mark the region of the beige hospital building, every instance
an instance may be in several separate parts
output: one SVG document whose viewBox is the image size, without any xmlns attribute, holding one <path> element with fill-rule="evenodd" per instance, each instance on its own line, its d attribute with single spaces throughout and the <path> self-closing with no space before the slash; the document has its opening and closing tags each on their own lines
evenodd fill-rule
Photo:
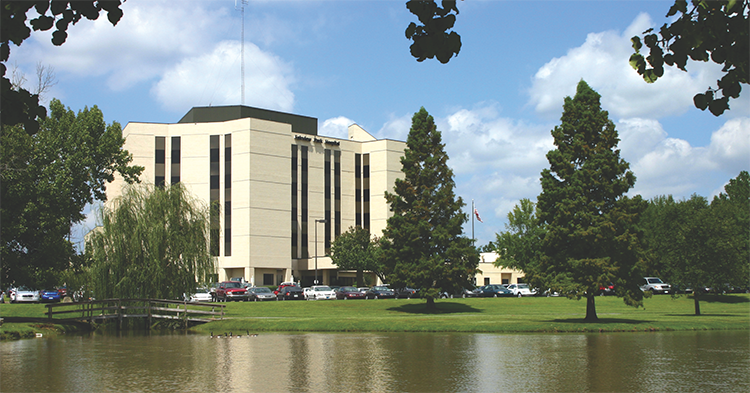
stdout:
<svg viewBox="0 0 750 393">
<path fill-rule="evenodd" d="M 177 124 L 129 123 L 122 132 L 126 140 L 124 147 L 133 155 L 133 164 L 144 166 L 140 181 L 159 185 L 181 183 L 194 196 L 219 209 L 211 209 L 210 250 L 217 259 L 217 280 L 241 278 L 256 285 L 271 285 L 293 280 L 311 286 L 317 273 L 318 281 L 327 284 L 353 284 L 355 272 L 339 272 L 327 255 L 333 240 L 353 226 L 361 226 L 380 236 L 390 213 L 384 194 L 402 173 L 400 160 L 406 147 L 406 142 L 375 138 L 356 124 L 348 127 L 348 140 L 318 135 L 316 118 L 243 106 L 194 107 Z M 118 179 L 108 190 L 109 200 L 119 195 L 123 181 Z"/>
<path fill-rule="evenodd" d="M 361 226 L 380 236 L 391 213 L 384 197 L 385 191 L 392 191 L 396 179 L 402 175 L 400 160 L 406 147 L 405 142 L 385 139 L 378 140 L 356 124 L 348 126 L 348 140 L 318 135 L 316 118 L 244 106 L 194 107 L 178 123 L 164 124 L 130 122 L 123 131 L 125 147 L 133 156 L 133 164 L 145 167 L 140 181 L 158 185 L 182 183 L 193 196 L 214 207 L 210 214 L 210 248 L 217 261 L 216 281 L 240 278 L 257 286 L 273 286 L 285 281 L 296 281 L 309 286 L 317 280 L 322 284 L 350 285 L 355 283 L 355 271 L 339 271 L 328 256 L 332 240 L 352 227 Z M 519 273 L 492 267 L 491 255 L 483 254 L 476 285 L 518 282 Z M 108 189 L 108 197 L 111 201 L 120 194 L 124 182 L 119 178 Z M 368 275 L 371 285 L 376 284 L 374 275 Z"/>
</svg>

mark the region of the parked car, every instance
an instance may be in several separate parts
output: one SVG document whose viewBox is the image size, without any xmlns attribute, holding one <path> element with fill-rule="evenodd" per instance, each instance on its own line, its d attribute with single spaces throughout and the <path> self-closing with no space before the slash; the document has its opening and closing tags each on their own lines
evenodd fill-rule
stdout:
<svg viewBox="0 0 750 393">
<path fill-rule="evenodd" d="M 304 294 L 303 289 L 298 286 L 294 285 L 295 286 L 286 286 L 283 288 L 277 290 L 277 298 L 281 300 L 304 300 L 305 298 Z"/>
<path fill-rule="evenodd" d="M 290 286 L 298 287 L 298 285 L 296 283 L 292 282 L 282 282 L 275 291 L 273 291 L 275 295 L 276 293 L 277 297 L 282 290 L 283 289 Z"/>
<path fill-rule="evenodd" d="M 364 299 L 366 295 L 357 288 L 350 286 L 345 286 L 340 288 L 336 291 L 336 299 L 341 299 L 345 300 L 352 299 Z"/>
<path fill-rule="evenodd" d="M 400 298 L 405 298 L 409 299 L 418 297 L 419 295 L 417 290 L 412 288 L 406 287 L 402 288 L 399 288 L 394 290 L 395 294 L 395 298 L 399 299 Z"/>
<path fill-rule="evenodd" d="M 226 282 L 221 282 L 216 290 L 216 297 L 218 301 L 247 301 L 247 290 L 243 287 L 242 283 L 235 281 L 224 281 Z"/>
<path fill-rule="evenodd" d="M 250 301 L 278 300 L 277 295 L 267 287 L 251 287 L 247 288 L 247 292 L 248 290 L 247 296 L 247 300 Z"/>
<path fill-rule="evenodd" d="M 600 286 L 599 291 L 599 295 L 601 296 L 610 295 L 614 295 L 615 293 L 614 289 L 614 285 L 611 283 L 608 284 L 603 286 Z"/>
<path fill-rule="evenodd" d="M 670 285 L 663 282 L 660 278 L 654 277 L 644 277 L 644 281 L 640 289 L 645 292 L 650 291 L 655 294 L 665 294 L 670 293 L 671 289 Z"/>
<path fill-rule="evenodd" d="M 303 289 L 307 300 L 322 300 L 335 299 L 336 295 L 334 291 L 328 286 L 324 285 L 318 285 Z"/>
<path fill-rule="evenodd" d="M 476 289 L 476 297 L 510 297 L 515 296 L 514 293 L 507 289 L 501 285 L 495 284 L 491 284 L 480 287 Z"/>
<path fill-rule="evenodd" d="M 195 291 L 187 296 L 187 301 L 195 303 L 198 302 L 210 302 L 214 301 L 214 297 L 209 288 L 196 288 Z"/>
<path fill-rule="evenodd" d="M 395 298 L 395 292 L 387 286 L 375 286 L 368 289 L 365 293 L 365 298 L 368 299 Z"/>
<path fill-rule="evenodd" d="M 39 300 L 42 302 L 59 302 L 61 301 L 61 297 L 58 291 L 54 289 L 50 290 L 44 290 L 40 291 L 39 296 Z"/>
<path fill-rule="evenodd" d="M 25 286 L 21 286 L 19 287 L 11 289 L 10 298 L 10 303 L 23 302 L 39 302 L 40 300 L 39 291 Z"/>
<path fill-rule="evenodd" d="M 531 289 L 528 284 L 519 283 L 517 284 L 509 284 L 507 288 L 513 295 L 518 297 L 527 296 L 532 296 L 536 295 L 537 291 Z"/>
<path fill-rule="evenodd" d="M 361 292 L 364 293 L 368 291 L 371 288 L 367 287 L 358 287 L 360 288 L 356 288 Z"/>
</svg>

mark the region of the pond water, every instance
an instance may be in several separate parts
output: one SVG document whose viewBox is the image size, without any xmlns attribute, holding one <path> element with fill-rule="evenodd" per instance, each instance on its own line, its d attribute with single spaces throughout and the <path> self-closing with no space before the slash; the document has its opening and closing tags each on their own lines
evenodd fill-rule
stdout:
<svg viewBox="0 0 750 393">
<path fill-rule="evenodd" d="M 193 392 L 231 391 L 268 392 L 477 392 L 499 391 L 538 392 L 661 392 L 750 391 L 750 331 L 705 331 L 699 332 L 577 334 L 454 334 L 432 333 L 302 334 L 262 333 L 256 336 L 220 339 L 191 334 L 96 334 L 45 339 L 32 339 L 0 343 L 0 391 L 89 392 L 129 391 L 154 392 L 184 391 Z"/>
</svg>

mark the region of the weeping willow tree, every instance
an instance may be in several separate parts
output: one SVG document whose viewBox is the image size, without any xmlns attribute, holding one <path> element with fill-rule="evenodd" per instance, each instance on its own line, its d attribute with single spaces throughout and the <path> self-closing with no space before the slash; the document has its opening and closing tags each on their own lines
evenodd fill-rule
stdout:
<svg viewBox="0 0 750 393">
<path fill-rule="evenodd" d="M 103 226 L 93 233 L 86 246 L 92 257 L 91 282 L 95 295 L 98 299 L 119 298 L 150 298 L 175 299 L 191 291 L 199 284 L 207 283 L 211 275 L 215 273 L 215 260 L 210 254 L 208 241 L 209 227 L 209 208 L 191 196 L 180 184 L 164 188 L 142 185 L 127 186 L 122 195 L 100 210 L 100 219 Z"/>
</svg>

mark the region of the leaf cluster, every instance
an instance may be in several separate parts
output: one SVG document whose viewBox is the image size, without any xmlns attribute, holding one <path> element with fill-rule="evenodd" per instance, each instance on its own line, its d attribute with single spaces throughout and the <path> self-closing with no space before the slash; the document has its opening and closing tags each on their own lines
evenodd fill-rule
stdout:
<svg viewBox="0 0 750 393">
<path fill-rule="evenodd" d="M 395 180 L 394 193 L 386 193 L 386 198 L 394 215 L 388 219 L 382 244 L 384 261 L 388 278 L 391 284 L 398 287 L 407 286 L 422 289 L 422 297 L 435 298 L 441 292 L 448 291 L 452 293 L 469 286 L 477 271 L 478 254 L 470 239 L 463 236 L 463 225 L 469 217 L 462 212 L 463 200 L 454 194 L 455 185 L 452 171 L 447 164 L 448 157 L 432 117 L 422 108 L 413 117 L 404 157 L 401 160 L 404 178 Z"/>
<path fill-rule="evenodd" d="M 427 59 L 437 58 L 443 64 L 448 63 L 453 56 L 458 54 L 461 48 L 461 42 L 460 35 L 453 31 L 449 32 L 455 25 L 456 16 L 459 12 L 455 0 L 443 0 L 440 8 L 434 0 L 410 0 L 405 4 L 408 10 L 419 18 L 420 25 L 411 22 L 405 32 L 406 38 L 414 42 L 410 47 L 411 55 L 421 62 Z"/>
<path fill-rule="evenodd" d="M 333 264 L 343 270 L 356 270 L 358 281 L 362 272 L 367 271 L 373 272 L 382 280 L 386 280 L 383 270 L 382 261 L 380 254 L 379 240 L 371 236 L 369 231 L 359 226 L 351 228 L 337 237 L 331 245 L 330 256 Z M 358 286 L 365 285 L 362 283 L 358 282 Z"/>
<path fill-rule="evenodd" d="M 505 231 L 496 234 L 496 240 L 492 244 L 492 251 L 496 252 L 499 257 L 495 262 L 495 266 L 509 267 L 526 272 L 526 281 L 534 280 L 542 256 L 542 242 L 546 233 L 546 226 L 538 219 L 538 213 L 535 203 L 528 199 L 524 198 L 507 215 L 508 221 Z"/>
<path fill-rule="evenodd" d="M 6 69 L 5 62 L 9 59 L 10 49 L 10 42 L 19 47 L 25 39 L 30 37 L 32 31 L 45 31 L 54 28 L 52 35 L 52 43 L 57 46 L 62 45 L 67 38 L 67 29 L 71 23 L 75 24 L 84 17 L 90 20 L 96 20 L 102 11 L 107 13 L 107 18 L 114 27 L 124 14 L 120 8 L 121 2 L 117 0 L 89 0 L 79 1 L 45 0 L 30 1 L 24 0 L 3 1 L 0 7 L 0 72 L 2 76 L 0 82 L 0 89 L 2 120 L 2 125 L 10 125 L 23 124 L 24 129 L 30 134 L 36 133 L 39 128 L 37 119 L 46 117 L 46 109 L 39 104 L 38 94 L 32 94 L 24 89 L 13 90 L 10 80 L 5 77 Z M 34 18 L 26 17 L 33 8 L 38 15 Z"/>
<path fill-rule="evenodd" d="M 635 36 L 631 38 L 632 46 L 635 52 L 630 58 L 630 64 L 648 83 L 652 83 L 664 75 L 664 66 L 674 66 L 686 72 L 688 59 L 705 62 L 710 60 L 717 64 L 723 65 L 724 76 L 717 81 L 717 88 L 708 88 L 705 92 L 694 95 L 694 105 L 701 110 L 709 109 L 714 116 L 719 116 L 729 109 L 729 98 L 739 98 L 741 85 L 750 83 L 750 24 L 749 19 L 750 0 L 691 0 L 690 6 L 686 0 L 676 0 L 666 17 L 680 16 L 670 24 L 664 24 L 657 33 L 650 28 L 643 33 L 644 37 Z M 645 58 L 640 52 L 645 44 L 649 51 Z"/>
</svg>

